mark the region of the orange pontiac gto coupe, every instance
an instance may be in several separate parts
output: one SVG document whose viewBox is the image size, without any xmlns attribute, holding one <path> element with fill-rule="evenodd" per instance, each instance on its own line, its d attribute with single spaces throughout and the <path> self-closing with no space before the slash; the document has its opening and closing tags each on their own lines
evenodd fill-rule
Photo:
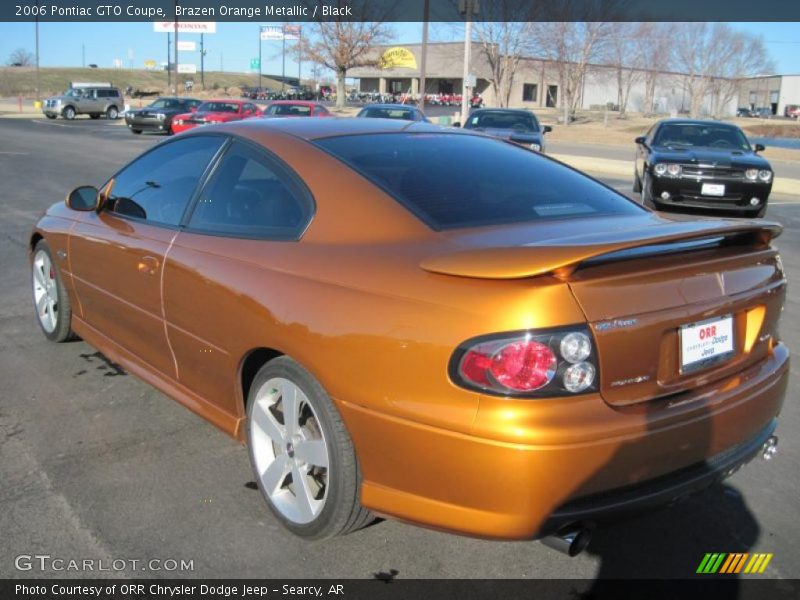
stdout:
<svg viewBox="0 0 800 600">
<path fill-rule="evenodd" d="M 670 502 L 729 475 L 756 455 L 770 456 L 776 449 L 775 427 L 788 381 L 789 353 L 777 331 L 787 284 L 778 253 L 770 244 L 781 228 L 768 222 L 697 219 L 655 213 L 559 162 L 502 140 L 422 123 L 369 119 L 246 120 L 193 131 L 159 144 L 117 172 L 102 188 L 80 187 L 41 217 L 30 238 L 33 298 L 41 329 L 54 342 L 74 334 L 248 446 L 259 486 L 275 516 L 300 537 L 321 538 L 354 530 L 378 514 L 475 536 L 520 539 L 557 535 L 571 554 L 580 550 L 597 520 Z"/>
</svg>

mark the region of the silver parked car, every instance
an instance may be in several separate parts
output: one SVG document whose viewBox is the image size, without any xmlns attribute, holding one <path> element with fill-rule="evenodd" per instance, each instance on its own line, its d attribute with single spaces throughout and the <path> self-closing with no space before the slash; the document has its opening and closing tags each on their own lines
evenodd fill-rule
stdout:
<svg viewBox="0 0 800 600">
<path fill-rule="evenodd" d="M 119 89 L 112 87 L 73 87 L 60 96 L 48 98 L 43 102 L 42 110 L 46 117 L 53 119 L 62 116 L 70 121 L 80 114 L 87 114 L 94 119 L 104 115 L 109 119 L 117 119 L 124 106 L 123 96 Z"/>
</svg>

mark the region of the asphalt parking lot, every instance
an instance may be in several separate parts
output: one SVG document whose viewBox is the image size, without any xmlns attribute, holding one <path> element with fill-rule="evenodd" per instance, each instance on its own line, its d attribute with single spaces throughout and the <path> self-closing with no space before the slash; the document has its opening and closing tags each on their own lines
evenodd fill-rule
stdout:
<svg viewBox="0 0 800 600">
<path fill-rule="evenodd" d="M 484 541 L 431 531 L 393 521 L 383 521 L 339 540 L 310 543 L 293 538 L 276 523 L 254 485 L 245 449 L 217 429 L 147 385 L 121 371 L 82 341 L 54 345 L 41 335 L 31 306 L 26 248 L 29 231 L 39 214 L 77 184 L 100 184 L 114 171 L 162 138 L 132 135 L 122 126 L 107 121 L 0 119 L 0 452 L 0 577 L 76 576 L 80 573 L 18 571 L 14 566 L 17 555 L 46 554 L 60 558 L 193 560 L 193 571 L 135 573 L 140 576 L 246 577 L 553 578 L 637 577 L 690 577 L 706 552 L 767 552 L 775 554 L 764 577 L 800 578 L 800 441 L 800 411 L 796 399 L 800 384 L 795 366 L 779 428 L 780 449 L 775 460 L 753 462 L 724 484 L 669 508 L 597 531 L 587 551 L 573 560 L 537 543 Z M 790 348 L 800 349 L 800 197 L 773 196 L 767 218 L 782 222 L 786 233 L 778 240 L 790 281 L 790 291 L 780 331 Z M 608 183 L 629 193 L 630 182 L 612 178 Z"/>
</svg>

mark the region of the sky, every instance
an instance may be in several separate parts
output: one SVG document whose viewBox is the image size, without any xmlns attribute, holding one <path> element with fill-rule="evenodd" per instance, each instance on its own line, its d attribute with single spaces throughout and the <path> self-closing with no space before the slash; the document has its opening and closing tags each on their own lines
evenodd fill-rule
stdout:
<svg viewBox="0 0 800 600">
<path fill-rule="evenodd" d="M 166 34 L 154 32 L 152 23 L 40 23 L 40 66 L 81 66 L 85 50 L 85 64 L 94 63 L 101 67 L 115 67 L 115 59 L 121 60 L 124 67 L 143 68 L 144 60 L 155 60 L 160 63 L 166 60 Z M 217 33 L 205 35 L 206 69 L 234 72 L 248 72 L 251 58 L 258 57 L 258 23 L 217 23 Z M 737 28 L 762 35 L 779 74 L 800 74 L 800 22 L 787 23 L 730 23 Z M 0 64 L 7 63 L 9 55 L 18 47 L 34 52 L 35 23 L 4 23 L 0 24 Z M 281 74 L 281 42 L 263 42 L 262 57 L 264 74 Z M 399 44 L 421 41 L 422 23 L 393 23 L 394 39 Z M 445 41 L 454 35 L 458 38 L 458 29 L 433 23 L 429 34 L 431 41 Z M 199 52 L 181 53 L 181 62 L 200 63 Z M 297 65 L 287 54 L 286 75 L 297 75 Z M 199 34 L 180 34 L 179 39 L 197 41 L 199 49 Z M 303 71 L 303 78 L 311 75 L 307 64 Z"/>
</svg>

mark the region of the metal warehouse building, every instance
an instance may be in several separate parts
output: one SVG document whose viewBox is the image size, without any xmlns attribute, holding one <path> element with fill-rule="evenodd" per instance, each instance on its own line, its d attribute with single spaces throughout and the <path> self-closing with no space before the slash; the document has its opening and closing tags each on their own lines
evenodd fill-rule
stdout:
<svg viewBox="0 0 800 600">
<path fill-rule="evenodd" d="M 754 109 L 766 107 L 770 108 L 773 115 L 786 116 L 787 107 L 800 105 L 800 75 L 783 75 L 761 76 L 744 79 L 741 83 L 739 89 L 739 106 Z"/>
<path fill-rule="evenodd" d="M 348 70 L 348 76 L 359 80 L 359 91 L 369 92 L 419 94 L 421 43 L 377 47 L 371 58 L 379 63 L 385 53 L 402 53 L 409 58 L 403 66 L 396 66 L 397 61 L 384 61 L 385 67 L 359 67 Z M 553 62 L 533 57 L 521 59 L 513 81 L 509 106 L 519 108 L 563 107 L 558 72 Z M 462 90 L 464 42 L 428 43 L 426 71 L 426 94 L 460 94 Z M 590 65 L 581 86 L 579 107 L 585 109 L 597 108 L 609 104 L 616 105 L 618 100 L 616 68 L 606 65 Z M 686 89 L 686 76 L 680 73 L 664 72 L 658 74 L 654 98 L 654 111 L 661 113 L 677 113 L 689 109 L 690 99 Z M 489 81 L 491 70 L 480 43 L 473 41 L 471 52 L 471 72 L 476 79 L 475 89 L 482 94 L 487 105 L 498 106 Z M 645 87 L 643 73 L 639 73 L 629 95 L 628 110 L 645 112 Z M 733 115 L 737 107 L 735 97 L 719 111 L 723 115 Z M 708 96 L 701 111 L 710 115 L 714 98 Z"/>
</svg>

